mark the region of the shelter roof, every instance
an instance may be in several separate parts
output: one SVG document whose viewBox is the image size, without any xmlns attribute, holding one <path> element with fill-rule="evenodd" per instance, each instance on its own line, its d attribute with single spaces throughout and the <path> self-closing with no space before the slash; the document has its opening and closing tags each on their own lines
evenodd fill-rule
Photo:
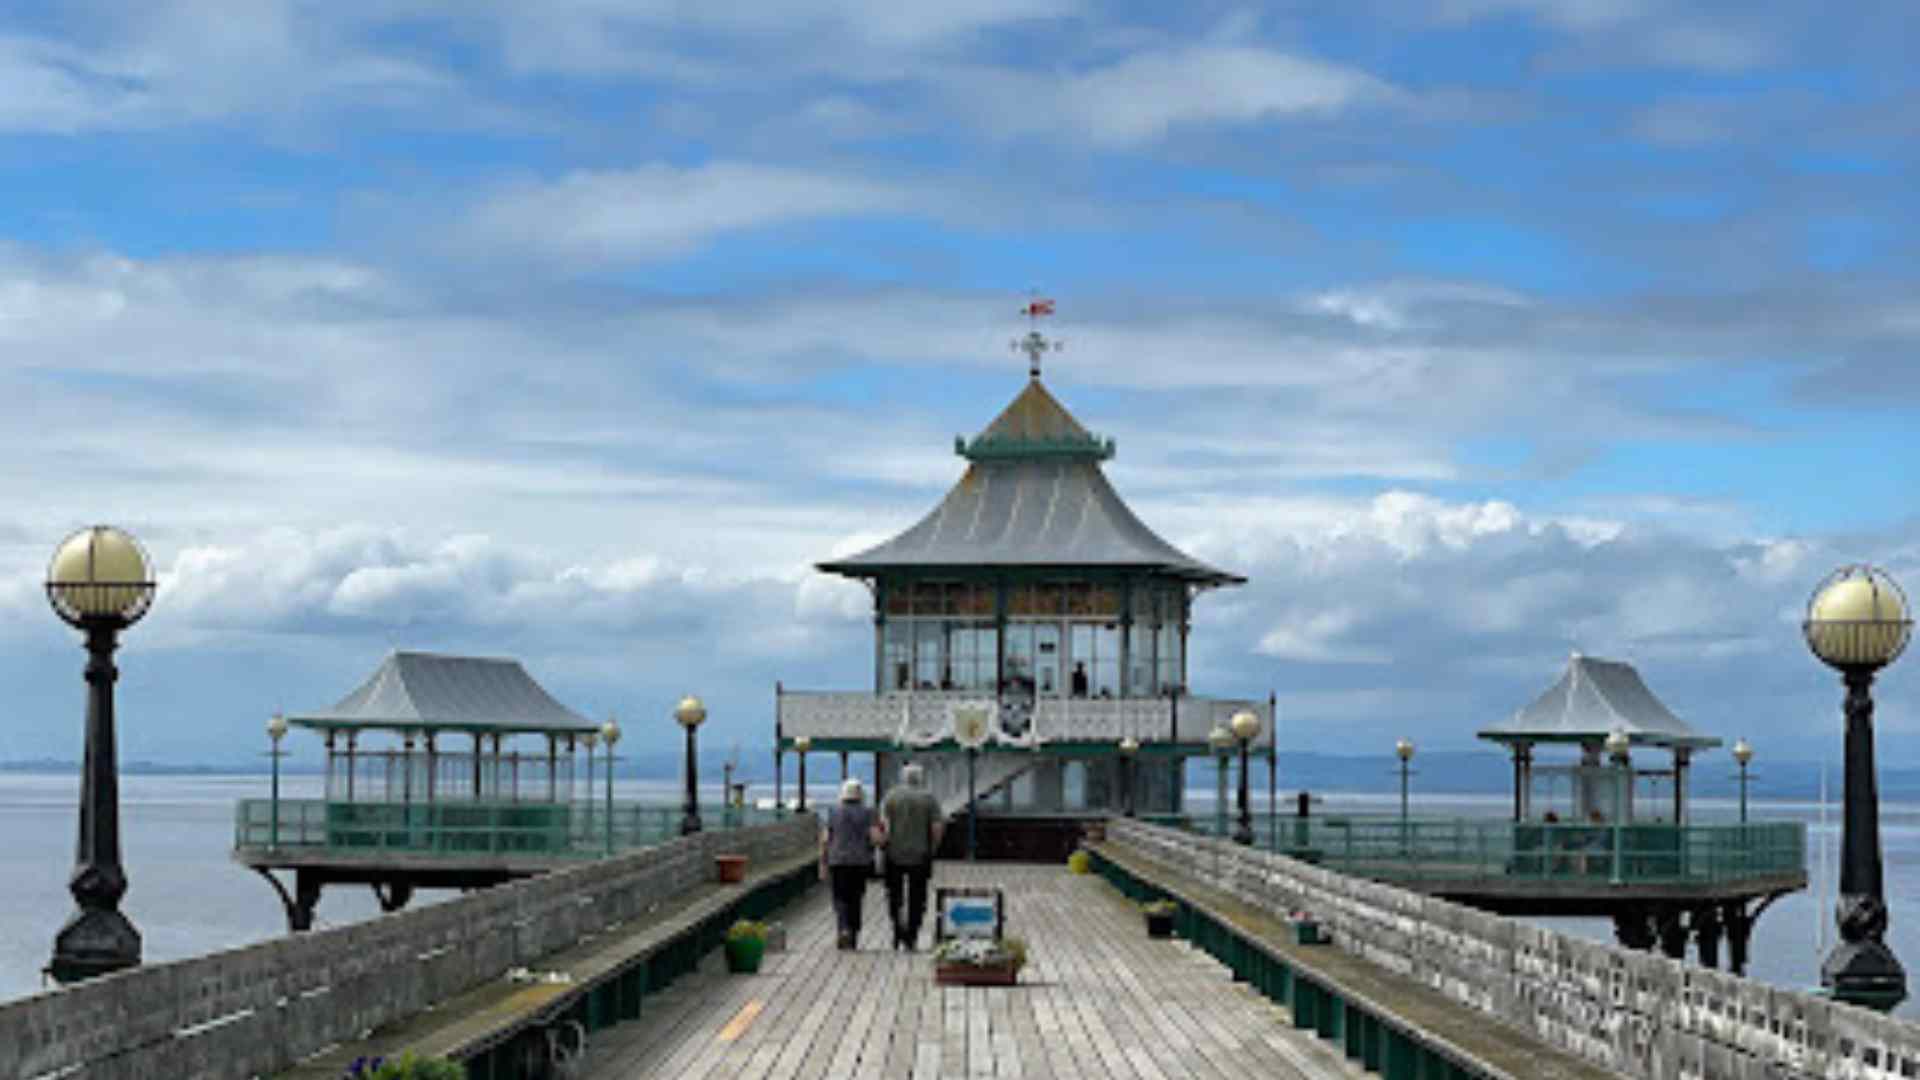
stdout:
<svg viewBox="0 0 1920 1080">
<path fill-rule="evenodd" d="M 1720 738 L 1699 733 L 1672 712 L 1648 688 L 1635 668 L 1627 663 L 1588 657 L 1575 653 L 1558 681 L 1508 720 L 1480 731 L 1477 736 L 1496 742 L 1588 742 L 1604 739 L 1615 727 L 1626 731 L 1632 744 L 1703 748 L 1721 745 Z"/>
<path fill-rule="evenodd" d="M 1244 578 L 1200 562 L 1159 537 L 1130 510 L 1103 474 L 1098 462 L 1112 453 L 1112 442 L 1101 442 L 1067 412 L 1036 377 L 971 444 L 962 442 L 960 452 L 971 460 L 965 472 L 937 507 L 917 524 L 880 545 L 850 557 L 817 564 L 821 570 L 860 578 L 898 570 L 940 571 L 1003 567 L 1081 568 L 1156 572 L 1207 585 L 1243 584 Z"/>
<path fill-rule="evenodd" d="M 286 717 L 294 725 L 321 729 L 452 730 L 482 733 L 586 734 L 597 730 L 597 725 L 553 699 L 516 660 L 395 651 L 356 689 L 327 711 Z"/>
</svg>

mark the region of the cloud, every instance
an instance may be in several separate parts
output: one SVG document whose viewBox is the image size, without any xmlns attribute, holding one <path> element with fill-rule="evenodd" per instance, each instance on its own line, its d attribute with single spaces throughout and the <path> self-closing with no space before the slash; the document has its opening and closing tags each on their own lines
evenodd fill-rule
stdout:
<svg viewBox="0 0 1920 1080">
<path fill-rule="evenodd" d="M 684 253 L 719 235 L 794 221 L 898 213 L 911 208 L 909 193 L 887 184 L 795 169 L 720 162 L 692 168 L 657 165 L 627 170 L 573 172 L 553 182 L 526 184 L 482 198 L 460 225 L 458 242 L 565 261 L 591 263 L 657 259 Z"/>
<path fill-rule="evenodd" d="M 1356 108 L 1388 106 L 1402 101 L 1401 91 L 1357 69 L 1255 46 L 1198 44 L 1139 52 L 1106 65 L 1061 75 L 1033 75 L 1001 69 L 954 71 L 945 81 L 954 108 L 980 129 L 1001 137 L 1042 136 L 1051 139 L 1084 139 L 1104 148 L 1125 148 L 1156 141 L 1184 128 L 1255 124 L 1302 116 L 1324 116 Z"/>
</svg>

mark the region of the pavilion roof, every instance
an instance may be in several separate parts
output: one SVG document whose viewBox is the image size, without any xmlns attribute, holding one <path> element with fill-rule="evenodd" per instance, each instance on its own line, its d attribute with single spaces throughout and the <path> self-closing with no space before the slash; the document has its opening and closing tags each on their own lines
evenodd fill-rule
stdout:
<svg viewBox="0 0 1920 1080">
<path fill-rule="evenodd" d="M 553 699 L 516 660 L 395 651 L 356 689 L 328 710 L 286 717 L 290 724 L 320 729 L 452 730 L 479 733 L 585 734 L 597 731 L 597 725 Z"/>
<path fill-rule="evenodd" d="M 1006 567 L 1147 571 L 1212 585 L 1244 583 L 1244 578 L 1200 562 L 1158 536 L 1132 512 L 1106 478 L 1099 463 L 1113 454 L 1113 444 L 1090 434 L 1035 378 L 977 438 L 956 448 L 969 460 L 968 468 L 938 506 L 918 523 L 878 546 L 849 557 L 817 564 L 822 571 L 866 578 L 901 569 L 934 572 Z"/>
<path fill-rule="evenodd" d="M 1478 737 L 1498 742 L 1589 742 L 1604 739 L 1615 727 L 1626 731 L 1632 743 L 1677 747 L 1707 748 L 1722 744 L 1718 737 L 1701 734 L 1668 709 L 1648 688 L 1633 665 L 1574 654 L 1558 681 L 1508 720 L 1479 731 Z"/>
</svg>

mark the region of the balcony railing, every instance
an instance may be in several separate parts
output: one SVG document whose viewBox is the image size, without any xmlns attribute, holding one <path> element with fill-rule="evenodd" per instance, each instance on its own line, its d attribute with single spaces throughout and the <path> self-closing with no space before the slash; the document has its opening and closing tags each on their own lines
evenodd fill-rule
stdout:
<svg viewBox="0 0 1920 1080">
<path fill-rule="evenodd" d="M 1255 745 L 1263 751 L 1272 745 L 1274 721 L 1267 701 L 1183 695 L 1174 703 L 1167 698 L 1040 697 L 1034 704 L 1030 728 L 1040 742 L 1115 742 L 1129 735 L 1148 744 L 1169 740 L 1203 746 L 1214 726 L 1224 726 L 1237 711 L 1251 710 L 1262 719 L 1262 732 Z M 935 741 L 948 731 L 952 705 L 991 699 L 991 692 L 929 691 L 875 693 L 818 691 L 783 691 L 778 698 L 779 723 L 785 737 L 805 735 L 817 740 L 838 739 L 917 743 Z"/>
<path fill-rule="evenodd" d="M 1479 883 L 1533 881 L 1566 885 L 1666 884 L 1715 885 L 1805 874 L 1806 825 L 1798 822 L 1676 826 L 1656 823 L 1613 825 L 1519 823 L 1492 819 L 1418 819 L 1341 817 L 1277 818 L 1255 815 L 1257 844 L 1346 874 L 1399 883 Z M 1216 827 L 1212 816 L 1191 823 L 1206 832 Z"/>
<path fill-rule="evenodd" d="M 235 846 L 237 850 L 341 854 L 399 853 L 463 858 L 524 857 L 587 858 L 657 844 L 677 836 L 683 811 L 679 805 L 615 802 L 610 821 L 605 803 L 449 803 L 439 804 L 280 799 L 276 815 L 273 799 L 245 799 L 235 806 Z M 702 826 L 710 831 L 770 823 L 788 816 L 770 809 L 710 805 L 701 807 Z"/>
</svg>

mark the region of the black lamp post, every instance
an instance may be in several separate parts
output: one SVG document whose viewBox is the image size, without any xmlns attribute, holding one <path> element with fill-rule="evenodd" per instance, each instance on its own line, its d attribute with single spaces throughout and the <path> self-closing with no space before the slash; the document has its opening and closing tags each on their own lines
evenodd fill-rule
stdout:
<svg viewBox="0 0 1920 1080">
<path fill-rule="evenodd" d="M 622 734 L 616 719 L 611 716 L 600 728 L 600 737 L 606 748 L 604 759 L 606 773 L 605 796 L 605 847 L 607 856 L 612 856 L 614 849 L 614 812 L 613 793 L 614 765 L 616 760 L 615 747 Z"/>
<path fill-rule="evenodd" d="M 1753 750 L 1745 738 L 1737 740 L 1731 752 L 1739 767 L 1738 781 L 1739 785 L 1739 822 L 1744 826 L 1748 821 L 1748 792 L 1749 776 L 1748 767 L 1753 755 Z"/>
<path fill-rule="evenodd" d="M 1404 855 L 1409 844 L 1409 780 L 1411 773 L 1410 764 L 1415 752 L 1415 746 L 1411 740 L 1403 737 L 1396 741 L 1395 752 L 1399 762 L 1401 844 Z"/>
<path fill-rule="evenodd" d="M 155 588 L 149 563 L 139 544 L 129 534 L 110 526 L 96 526 L 71 534 L 55 552 L 45 584 L 49 601 L 60 618 L 85 633 L 89 660 L 84 672 L 88 690 L 75 867 L 68 887 L 79 908 L 58 933 L 48 972 L 60 983 L 71 983 L 140 964 L 141 936 L 117 906 L 128 887 L 120 856 L 113 686 L 118 674 L 112 658 L 120 631 L 138 621 L 150 607 Z"/>
<path fill-rule="evenodd" d="M 1135 757 L 1140 747 L 1139 740 L 1130 735 L 1123 738 L 1118 745 L 1118 749 L 1122 756 L 1121 774 L 1124 816 L 1131 818 L 1135 816 L 1134 780 L 1135 776 Z"/>
<path fill-rule="evenodd" d="M 686 739 L 685 762 L 685 797 L 680 831 L 681 835 L 690 835 L 702 830 L 697 792 L 696 731 L 708 714 L 699 697 L 688 695 L 681 700 L 674 712 L 675 719 L 685 729 Z"/>
<path fill-rule="evenodd" d="M 1822 983 L 1837 1000 L 1886 1011 L 1906 998 L 1904 970 L 1884 940 L 1888 919 L 1884 898 L 1872 727 L 1873 704 L 1870 688 L 1877 671 L 1901 655 L 1913 627 L 1902 591 L 1885 572 L 1863 565 L 1849 565 L 1829 576 L 1812 596 L 1802 631 L 1813 654 L 1841 672 L 1846 689 L 1844 803 L 1839 899 L 1835 914 L 1841 940 L 1822 964 Z"/>
<path fill-rule="evenodd" d="M 807 790 L 806 779 L 806 759 L 811 746 L 811 736 L 803 735 L 794 738 L 793 743 L 798 765 L 798 792 L 796 813 L 807 813 L 806 794 Z"/>
<path fill-rule="evenodd" d="M 288 730 L 288 723 L 281 714 L 276 713 L 268 721 L 265 729 L 270 739 L 271 777 L 271 798 L 269 850 L 278 850 L 280 817 L 280 760 L 285 754 L 279 747 Z"/>
<path fill-rule="evenodd" d="M 1251 742 L 1260 735 L 1262 726 L 1259 716 L 1250 710 L 1241 710 L 1230 719 L 1230 730 L 1239 743 L 1240 753 L 1240 764 L 1238 794 L 1238 819 L 1232 839 L 1237 843 L 1251 846 L 1254 842 L 1249 791 L 1249 754 Z"/>
</svg>

